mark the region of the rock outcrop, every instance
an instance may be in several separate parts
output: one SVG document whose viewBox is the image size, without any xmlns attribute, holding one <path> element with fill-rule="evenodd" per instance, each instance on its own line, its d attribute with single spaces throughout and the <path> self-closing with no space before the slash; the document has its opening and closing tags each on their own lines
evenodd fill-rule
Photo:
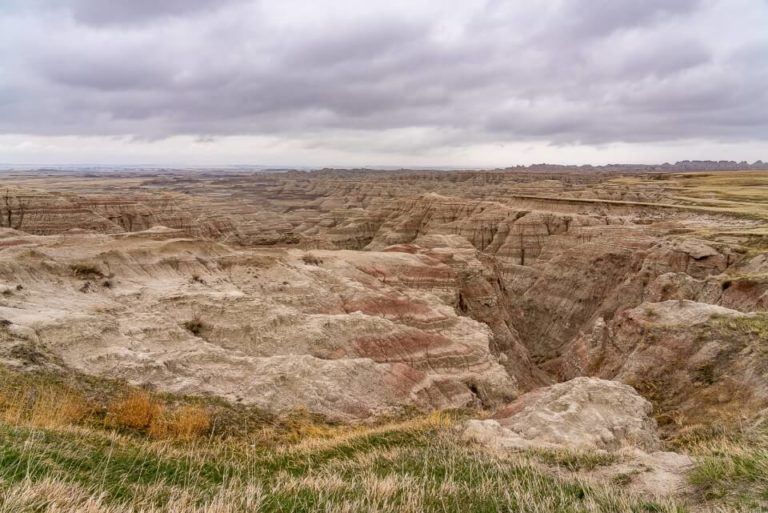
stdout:
<svg viewBox="0 0 768 513">
<path fill-rule="evenodd" d="M 575 451 L 575 454 L 610 453 L 604 465 L 580 470 L 579 474 L 582 479 L 613 483 L 619 478 L 634 491 L 654 496 L 667 496 L 681 494 L 687 490 L 685 475 L 693 463 L 689 456 L 660 450 L 662 446 L 656 430 L 656 424 L 651 416 L 652 406 L 631 387 L 621 383 L 594 378 L 581 377 L 524 394 L 514 402 L 496 412 L 494 418 L 486 420 L 471 420 L 466 423 L 462 435 L 467 440 L 498 451 L 532 450 L 537 451 Z"/>
<path fill-rule="evenodd" d="M 464 432 L 465 437 L 498 449 L 556 448 L 568 448 L 578 450 L 601 450 L 614 451 L 624 448 L 633 447 L 649 451 L 656 450 L 661 446 L 656 431 L 656 422 L 651 418 L 652 406 L 631 387 L 622 383 L 594 378 L 581 377 L 562 383 L 537 389 L 521 396 L 514 402 L 496 412 L 493 419 L 469 421 Z"/>
<path fill-rule="evenodd" d="M 659 303 L 646 303 L 621 313 L 608 322 L 599 321 L 592 332 L 584 334 L 572 343 L 561 360 L 569 365 L 563 372 L 564 376 L 588 374 L 629 383 L 657 404 L 659 420 L 665 424 L 692 424 L 739 419 L 759 411 L 768 401 L 768 388 L 765 377 L 768 373 L 768 362 L 764 356 L 764 345 L 768 337 L 768 316 L 763 313 L 747 314 L 719 306 L 683 300 L 670 300 Z"/>
</svg>

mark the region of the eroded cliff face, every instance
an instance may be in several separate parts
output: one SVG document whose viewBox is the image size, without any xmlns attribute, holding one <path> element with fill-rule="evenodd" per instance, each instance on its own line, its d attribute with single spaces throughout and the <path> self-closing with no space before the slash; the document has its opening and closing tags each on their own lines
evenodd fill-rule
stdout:
<svg viewBox="0 0 768 513">
<path fill-rule="evenodd" d="M 485 271 L 482 281 L 497 318 L 460 308 L 493 327 L 499 354 L 537 370 L 528 374 L 546 378 L 519 380 L 529 389 L 549 380 L 561 381 L 580 376 L 597 376 L 629 383 L 653 400 L 659 420 L 668 427 L 732 419 L 755 414 L 767 405 L 766 353 L 760 348 L 768 338 L 765 314 L 768 297 L 768 278 L 765 253 L 755 251 L 739 237 L 706 237 L 713 225 L 734 235 L 741 229 L 749 231 L 762 222 L 725 217 L 713 218 L 696 213 L 670 212 L 651 223 L 643 213 L 603 217 L 603 213 L 581 214 L 517 210 L 505 205 L 472 202 L 460 207 L 457 200 L 427 195 L 402 212 L 392 213 L 372 243 L 434 240 L 434 234 L 466 241 L 483 256 Z M 507 364 L 510 373 L 520 376 L 521 370 Z"/>
<path fill-rule="evenodd" d="M 598 320 L 590 333 L 584 333 L 571 343 L 561 358 L 562 366 L 559 370 L 561 376 L 592 375 L 628 383 L 656 403 L 659 422 L 668 427 L 733 420 L 752 416 L 765 407 L 768 394 L 766 379 L 768 372 L 765 344 L 768 339 L 768 316 L 765 312 L 745 313 L 715 305 L 684 300 L 670 300 L 656 303 L 644 303 L 637 307 L 623 311 L 608 322 Z"/>
<path fill-rule="evenodd" d="M 453 408 L 484 403 L 494 405 L 515 396 L 518 386 L 491 351 L 492 331 L 485 325 L 453 310 L 460 279 L 455 269 L 427 255 L 396 252 L 370 252 L 275 250 L 234 250 L 222 244 L 189 239 L 159 239 L 157 231 L 122 237 L 80 234 L 34 237 L 6 231 L 0 241 L 14 241 L 0 253 L 0 279 L 6 286 L 0 309 L 3 360 L 18 367 L 60 367 L 157 386 L 163 390 L 185 393 L 209 393 L 279 411 L 303 408 L 346 420 L 396 412 L 406 408 Z"/>
<path fill-rule="evenodd" d="M 725 203 L 705 208 L 695 203 L 696 189 L 680 201 L 680 191 L 690 180 L 666 186 L 633 178 L 631 185 L 603 177 L 531 179 L 502 175 L 353 175 L 293 174 L 168 180 L 114 179 L 84 193 L 69 182 L 56 183 L 57 191 L 22 181 L 11 186 L 28 207 L 23 227 L 4 230 L 0 239 L 0 281 L 8 292 L 0 300 L 2 359 L 16 366 L 57 365 L 183 392 L 210 393 L 280 411 L 301 407 L 340 418 L 363 418 L 407 407 L 446 408 L 475 404 L 499 405 L 527 390 L 580 376 L 598 376 L 631 384 L 655 404 L 660 421 L 671 423 L 733 415 L 758 411 L 766 406 L 765 312 L 768 307 L 768 238 L 763 211 Z M 131 193 L 115 194 L 116 183 Z"/>
</svg>

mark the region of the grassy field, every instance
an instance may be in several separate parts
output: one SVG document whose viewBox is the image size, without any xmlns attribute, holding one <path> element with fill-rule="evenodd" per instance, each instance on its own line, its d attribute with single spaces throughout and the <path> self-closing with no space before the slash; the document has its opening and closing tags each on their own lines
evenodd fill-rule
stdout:
<svg viewBox="0 0 768 513">
<path fill-rule="evenodd" d="M 207 512 L 212 513 L 259 512 L 563 512 L 683 512 L 682 506 L 632 497 L 622 490 L 578 481 L 578 471 L 613 462 L 607 456 L 542 451 L 528 454 L 494 455 L 460 441 L 454 428 L 462 413 L 422 415 L 363 426 L 334 425 L 300 412 L 278 418 L 242 408 L 239 417 L 221 403 L 158 395 L 107 381 L 20 374 L 0 370 L 0 512 L 113 513 Z M 558 468 L 571 473 L 566 477 L 556 477 Z"/>
<path fill-rule="evenodd" d="M 581 473 L 617 462 L 614 455 L 537 450 L 525 453 L 495 454 L 465 443 L 457 435 L 456 426 L 469 412 L 420 415 L 363 426 L 335 425 L 300 412 L 278 418 L 240 407 L 236 416 L 227 405 L 213 401 L 160 395 L 105 381 L 20 374 L 0 370 L 0 513 L 174 513 L 297 512 L 607 512 L 757 512 L 768 503 L 768 437 L 755 436 L 759 429 L 737 434 L 721 431 L 687 433 L 677 441 L 677 449 L 697 455 L 698 463 L 690 477 L 693 492 L 684 504 L 632 496 L 620 481 L 598 484 L 580 479 Z"/>
<path fill-rule="evenodd" d="M 758 220 L 768 220 L 768 171 L 751 171 L 749 172 L 714 172 L 659 175 L 642 175 L 613 179 L 608 183 L 633 190 L 648 190 L 659 197 L 654 201 L 659 204 L 701 208 L 701 212 L 709 211 L 714 214 L 719 213 Z"/>
<path fill-rule="evenodd" d="M 486 512 L 509 511 L 534 512 L 641 512 L 684 511 L 683 507 L 631 498 L 618 491 L 553 477 L 523 455 L 509 458 L 486 454 L 456 441 L 447 416 L 434 416 L 365 429 L 329 438 L 309 439 L 297 444 L 279 444 L 268 448 L 250 445 L 244 438 L 236 441 L 157 442 L 119 434 L 79 428 L 45 429 L 4 425 L 0 428 L 0 511 L 7 513 L 51 511 L 62 512 L 230 512 L 253 511 L 276 512 L 393 512 Z"/>
<path fill-rule="evenodd" d="M 737 511 L 741 512 L 768 511 L 768 427 L 763 419 L 763 423 L 744 426 L 740 429 L 712 429 L 704 433 L 694 433 L 689 436 L 682 435 L 675 441 L 676 449 L 686 451 L 695 458 L 696 465 L 689 475 L 689 481 L 696 491 L 697 497 L 701 504 L 711 505 L 714 511 Z"/>
</svg>

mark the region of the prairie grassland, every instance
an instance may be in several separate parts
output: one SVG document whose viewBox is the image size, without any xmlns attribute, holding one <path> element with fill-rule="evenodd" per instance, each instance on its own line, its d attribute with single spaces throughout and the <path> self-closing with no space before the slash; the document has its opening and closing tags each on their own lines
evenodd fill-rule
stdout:
<svg viewBox="0 0 768 513">
<path fill-rule="evenodd" d="M 747 425 L 736 429 L 710 428 L 704 431 L 699 429 L 692 433 L 680 435 L 677 440 L 677 449 L 686 451 L 694 457 L 696 465 L 689 475 L 690 484 L 695 488 L 698 500 L 703 504 L 716 505 L 716 511 L 752 512 L 757 511 L 768 511 L 768 427 L 764 421 L 760 424 Z"/>
<path fill-rule="evenodd" d="M 768 171 L 752 171 L 748 172 L 717 172 L 677 174 L 663 175 L 664 179 L 659 181 L 655 175 L 641 175 L 610 180 L 609 184 L 634 190 L 647 190 L 656 197 L 655 203 L 669 206 L 674 205 L 686 208 L 695 208 L 699 211 L 730 215 L 751 219 L 762 220 L 768 219 Z"/>
<path fill-rule="evenodd" d="M 760 510 L 768 498 L 768 438 L 753 435 L 760 430 L 693 432 L 680 436 L 677 448 L 696 455 L 699 463 L 690 475 L 694 493 L 685 504 L 630 495 L 619 482 L 602 485 L 578 479 L 582 472 L 616 463 L 614 455 L 541 450 L 509 454 L 492 453 L 467 444 L 457 436 L 456 425 L 467 412 L 439 413 L 392 420 L 373 425 L 335 425 L 300 412 L 278 418 L 253 414 L 244 422 L 218 403 L 159 395 L 117 384 L 98 383 L 100 390 L 114 385 L 112 392 L 96 398 L 89 392 L 45 376 L 25 375 L 4 371 L 0 375 L 0 513 L 172 513 L 299 512 L 578 512 L 681 512 L 692 511 L 743 512 Z M 218 431 L 216 425 L 229 422 L 233 425 Z"/>
<path fill-rule="evenodd" d="M 673 182 L 679 189 L 681 197 L 687 197 L 699 199 L 712 199 L 730 204 L 755 204 L 764 208 L 768 208 L 768 171 L 761 172 L 732 172 L 710 173 L 697 173 L 681 175 L 675 175 Z"/>
<path fill-rule="evenodd" d="M 158 441 L 85 428 L 48 429 L 0 425 L 0 513 L 55 512 L 131 513 L 188 512 L 225 513 L 247 511 L 280 512 L 438 512 L 466 511 L 481 512 L 513 511 L 530 512 L 626 512 L 686 511 L 680 506 L 664 502 L 643 501 L 615 490 L 550 476 L 523 455 L 509 457 L 495 456 L 466 446 L 455 439 L 448 416 L 436 415 L 349 432 L 334 438 L 312 439 L 296 444 L 283 444 L 268 448 L 249 445 L 246 440 L 180 442 Z"/>
<path fill-rule="evenodd" d="M 430 414 L 373 425 L 333 425 L 300 413 L 275 419 L 266 416 L 239 432 L 215 430 L 214 423 L 226 421 L 226 410 L 216 404 L 188 404 L 183 400 L 118 386 L 98 401 L 86 392 L 44 376 L 18 375 L 4 370 L 0 385 L 0 513 L 120 513 L 351 512 L 495 512 L 500 511 L 543 512 L 685 512 L 684 507 L 670 502 L 647 500 L 607 487 L 579 481 L 575 472 L 572 478 L 557 477 L 547 466 L 575 471 L 609 463 L 604 457 L 563 453 L 495 455 L 470 446 L 459 440 L 454 427 L 461 414 Z"/>
</svg>

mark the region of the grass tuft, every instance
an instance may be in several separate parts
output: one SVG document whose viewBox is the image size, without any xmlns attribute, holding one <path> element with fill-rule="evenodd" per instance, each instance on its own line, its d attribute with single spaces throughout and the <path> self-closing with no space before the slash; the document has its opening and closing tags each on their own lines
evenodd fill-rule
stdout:
<svg viewBox="0 0 768 513">
<path fill-rule="evenodd" d="M 122 398 L 112 403 L 109 407 L 105 421 L 107 426 L 132 430 L 147 430 L 164 414 L 164 406 L 152 397 L 148 392 L 142 391 L 132 391 Z"/>
<path fill-rule="evenodd" d="M 615 454 L 602 451 L 574 451 L 562 449 L 541 449 L 530 451 L 532 456 L 548 465 L 562 467 L 568 470 L 573 471 L 585 470 L 589 471 L 601 466 L 608 466 L 615 463 L 619 460 Z"/>
<path fill-rule="evenodd" d="M 78 278 L 85 279 L 91 279 L 104 278 L 105 276 L 103 272 L 96 265 L 87 263 L 77 263 L 70 265 L 70 269 L 74 275 Z"/>
<path fill-rule="evenodd" d="M 193 406 L 187 405 L 170 412 L 164 410 L 161 414 L 153 418 L 148 427 L 147 432 L 151 437 L 158 438 L 170 438 L 182 440 L 193 440 L 208 435 L 211 427 L 211 420 L 210 416 L 206 410 L 198 406 Z"/>
</svg>

